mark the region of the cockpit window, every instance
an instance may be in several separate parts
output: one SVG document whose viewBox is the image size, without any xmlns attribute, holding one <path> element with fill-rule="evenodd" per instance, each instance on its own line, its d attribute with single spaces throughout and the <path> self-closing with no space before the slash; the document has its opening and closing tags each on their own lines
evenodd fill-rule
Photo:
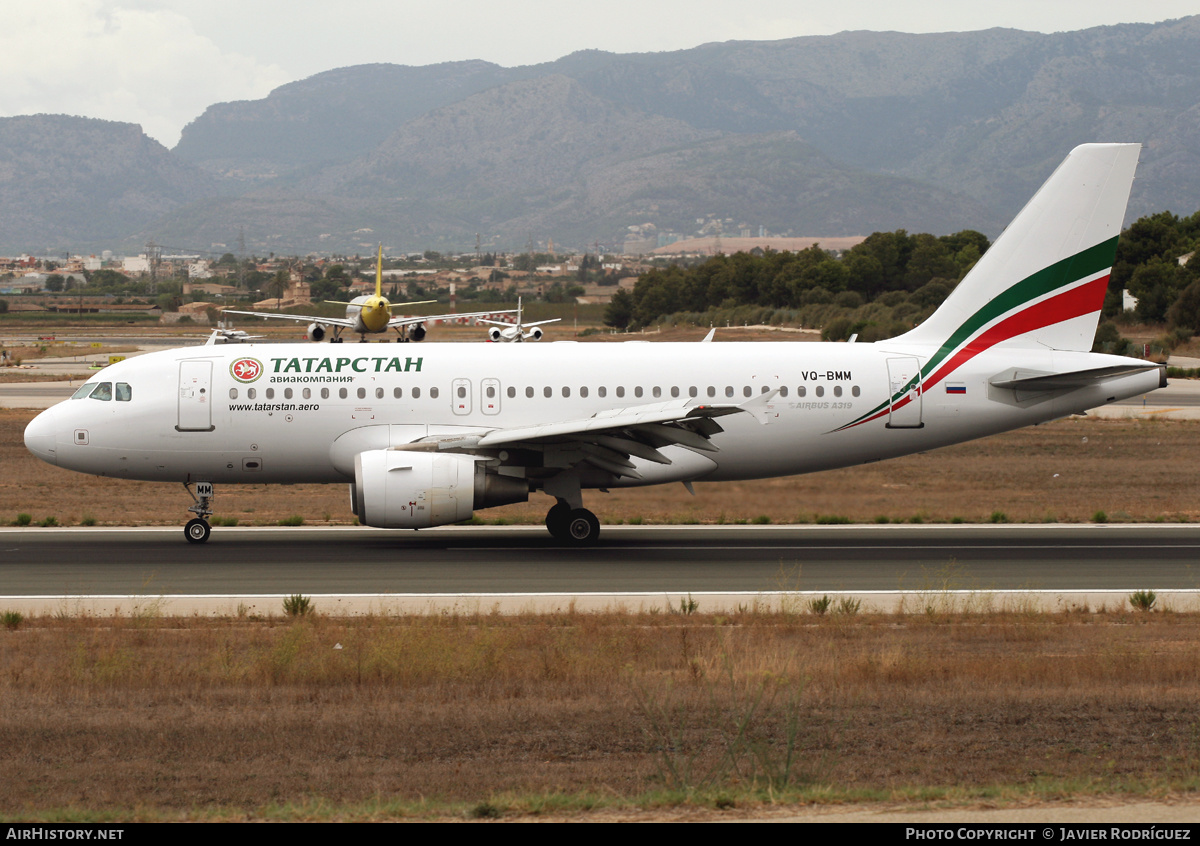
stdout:
<svg viewBox="0 0 1200 846">
<path fill-rule="evenodd" d="M 71 399 L 80 399 L 89 396 L 92 391 L 95 387 L 95 383 L 85 383 L 79 387 L 72 396 Z"/>
<path fill-rule="evenodd" d="M 96 384 L 94 389 L 89 396 L 92 399 L 103 401 L 112 401 L 112 383 L 108 382 L 101 382 Z"/>
<path fill-rule="evenodd" d="M 129 402 L 132 398 L 132 392 L 130 384 L 118 382 L 116 385 L 115 399 L 119 402 Z"/>
</svg>

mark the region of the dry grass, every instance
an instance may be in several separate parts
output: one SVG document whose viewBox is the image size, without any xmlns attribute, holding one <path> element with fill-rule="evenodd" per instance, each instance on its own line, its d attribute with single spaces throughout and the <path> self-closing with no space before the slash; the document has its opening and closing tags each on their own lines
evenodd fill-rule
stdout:
<svg viewBox="0 0 1200 846">
<path fill-rule="evenodd" d="M 1089 522 L 1097 511 L 1104 511 L 1109 521 L 1194 521 L 1200 518 L 1200 492 L 1190 474 L 1179 469 L 1197 465 L 1200 422 L 1067 419 L 921 455 L 812 475 L 743 483 L 697 484 L 694 499 L 679 485 L 585 494 L 585 503 L 607 524 L 634 521 L 661 523 L 814 522 L 833 518 L 861 522 L 989 522 L 997 511 L 1010 522 Z M 25 451 L 21 433 L 34 411 L 0 409 L 0 523 L 13 523 L 18 513 L 29 513 L 36 522 L 55 515 L 60 525 L 74 525 L 91 516 L 100 525 L 181 524 L 190 501 L 180 486 L 89 477 L 45 465 Z M 297 513 L 309 524 L 353 522 L 344 485 L 246 486 L 217 486 L 216 517 L 238 520 L 240 525 L 272 525 Z M 479 512 L 479 520 L 521 523 L 541 523 L 550 501 L 537 494 L 528 503 Z"/>
<path fill-rule="evenodd" d="M 1001 799 L 1194 792 L 1200 782 L 1200 616 L 1082 612 L 1054 615 L 984 614 L 945 618 L 763 614 L 751 609 L 728 617 L 611 613 L 524 617 L 490 615 L 336 620 L 317 616 L 295 621 L 42 618 L 0 633 L 0 816 L 41 819 L 113 808 L 120 819 L 184 815 L 376 816 L 550 810 L 555 807 L 690 802 L 745 805 L 774 801 L 900 800 L 974 796 Z"/>
</svg>

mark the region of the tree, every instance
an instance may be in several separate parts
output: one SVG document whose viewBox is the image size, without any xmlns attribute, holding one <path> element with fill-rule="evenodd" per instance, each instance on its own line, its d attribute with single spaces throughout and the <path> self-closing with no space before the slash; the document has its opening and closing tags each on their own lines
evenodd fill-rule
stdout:
<svg viewBox="0 0 1200 846">
<path fill-rule="evenodd" d="M 281 269 L 272 276 L 266 287 L 266 293 L 268 297 L 280 299 L 287 290 L 290 284 L 290 274 L 285 270 Z"/>
<path fill-rule="evenodd" d="M 46 290 L 53 293 L 58 293 L 64 291 L 64 278 L 55 272 L 47 277 L 45 285 Z"/>
<path fill-rule="evenodd" d="M 633 313 L 633 298 L 627 289 L 619 288 L 613 295 L 604 313 L 604 323 L 609 326 L 623 330 L 629 326 Z"/>
</svg>

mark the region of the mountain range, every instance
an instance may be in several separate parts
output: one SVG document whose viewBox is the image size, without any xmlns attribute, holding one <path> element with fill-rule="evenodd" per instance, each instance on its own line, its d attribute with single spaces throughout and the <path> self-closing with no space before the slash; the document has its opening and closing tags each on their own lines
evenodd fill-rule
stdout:
<svg viewBox="0 0 1200 846">
<path fill-rule="evenodd" d="M 369 65 L 337 69 L 280 87 L 261 100 L 214 104 L 187 126 L 171 151 L 129 124 L 47 115 L 0 119 L 0 252 L 139 251 L 150 240 L 178 250 L 234 250 L 240 238 L 256 253 L 363 252 L 380 240 L 391 250 L 470 249 L 478 237 L 488 249 L 523 249 L 528 242 L 620 249 L 626 237 L 652 241 L 705 233 L 831 236 L 900 229 L 943 234 L 971 227 L 994 237 L 1072 146 L 1091 140 L 1140 141 L 1145 145 L 1128 219 L 1164 209 L 1190 215 L 1200 203 L 1200 16 L 1154 24 L 1130 24 L 1051 34 L 1002 29 L 940 34 L 857 32 L 765 42 L 729 42 L 651 54 L 576 53 L 549 63 L 510 69 L 478 60 L 425 66 Z"/>
</svg>

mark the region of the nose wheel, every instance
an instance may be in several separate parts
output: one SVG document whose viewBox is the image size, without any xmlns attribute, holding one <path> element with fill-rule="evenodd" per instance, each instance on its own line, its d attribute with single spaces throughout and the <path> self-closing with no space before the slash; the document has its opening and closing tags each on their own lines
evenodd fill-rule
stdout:
<svg viewBox="0 0 1200 846">
<path fill-rule="evenodd" d="M 208 540 L 211 533 L 211 527 L 206 518 L 213 513 L 211 506 L 214 495 L 214 485 L 210 482 L 195 482 L 195 493 L 187 482 L 184 485 L 195 504 L 187 509 L 198 516 L 186 523 L 184 532 L 186 540 L 190 543 L 197 544 L 204 543 Z"/>
<path fill-rule="evenodd" d="M 189 521 L 185 527 L 185 536 L 188 542 L 193 543 L 203 543 L 207 541 L 211 533 L 211 528 L 208 522 L 200 518 L 196 518 Z"/>
</svg>

